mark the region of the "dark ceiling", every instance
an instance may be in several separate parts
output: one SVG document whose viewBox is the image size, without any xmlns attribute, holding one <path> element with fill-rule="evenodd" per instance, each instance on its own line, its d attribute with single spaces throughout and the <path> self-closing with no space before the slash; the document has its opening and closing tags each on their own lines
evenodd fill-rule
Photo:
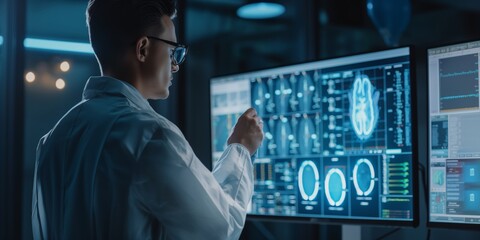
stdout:
<svg viewBox="0 0 480 240">
<path fill-rule="evenodd" d="M 366 7 L 366 0 L 326 0 L 320 1 L 298 0 L 279 0 L 288 9 L 282 16 L 268 20 L 247 20 L 236 17 L 236 9 L 246 3 L 246 0 L 188 0 L 179 6 L 185 6 L 186 10 L 179 9 L 179 17 L 185 20 L 184 33 L 177 33 L 189 45 L 217 44 L 217 48 L 235 44 L 238 51 L 250 51 L 266 57 L 274 64 L 280 64 L 289 61 L 279 56 L 286 53 L 290 54 L 292 46 L 296 46 L 299 52 L 298 56 L 292 56 L 293 62 L 303 59 L 310 54 L 309 58 L 328 57 L 375 49 L 383 44 L 383 40 L 367 14 Z M 476 0 L 412 0 L 412 16 L 410 22 L 402 36 L 399 44 L 423 44 L 436 43 L 447 35 L 454 39 L 477 37 L 476 33 L 480 23 L 480 2 Z M 27 36 L 32 37 L 88 42 L 84 13 L 87 0 L 29 0 L 27 6 Z"/>
<path fill-rule="evenodd" d="M 286 14 L 276 19 L 255 21 L 240 19 L 235 14 L 237 8 L 247 1 L 241 0 L 187 0 L 185 5 L 187 18 L 193 19 L 195 23 L 209 25 L 208 29 L 194 26 L 187 26 L 191 37 L 188 41 L 193 41 L 221 33 L 237 31 L 232 26 L 242 27 L 243 30 L 256 31 L 267 28 L 290 24 L 297 19 L 301 18 L 301 7 L 307 2 L 311 2 L 319 8 L 319 15 L 317 19 L 323 18 L 325 24 L 334 27 L 357 28 L 371 28 L 371 23 L 366 15 L 365 0 L 327 0 L 318 2 L 301 0 L 281 1 L 287 8 Z M 84 12 L 87 0 L 29 0 L 27 4 L 28 8 L 27 32 L 30 36 L 87 40 Z M 445 11 L 452 12 L 475 12 L 480 11 L 480 3 L 475 0 L 412 0 L 413 18 L 438 13 L 443 15 Z"/>
</svg>

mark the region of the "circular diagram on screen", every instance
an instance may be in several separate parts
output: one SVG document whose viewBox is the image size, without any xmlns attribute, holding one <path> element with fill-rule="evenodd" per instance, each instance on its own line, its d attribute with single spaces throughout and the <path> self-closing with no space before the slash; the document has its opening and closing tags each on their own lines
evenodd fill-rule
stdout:
<svg viewBox="0 0 480 240">
<path fill-rule="evenodd" d="M 353 181 L 355 189 L 356 189 L 357 195 L 362 196 L 366 196 L 370 195 L 374 188 L 375 184 L 375 174 L 373 166 L 370 160 L 363 158 L 357 161 L 353 169 Z"/>
<path fill-rule="evenodd" d="M 315 199 L 318 194 L 319 190 L 319 173 L 317 168 L 314 162 L 310 160 L 307 160 L 302 163 L 299 169 L 298 178 L 298 184 L 300 193 L 303 199 L 311 201 L 311 200 Z"/>
<path fill-rule="evenodd" d="M 328 203 L 332 206 L 338 206 L 342 205 L 345 199 L 346 195 L 346 181 L 344 173 L 338 168 L 331 168 L 327 173 L 325 179 L 325 193 Z"/>
</svg>

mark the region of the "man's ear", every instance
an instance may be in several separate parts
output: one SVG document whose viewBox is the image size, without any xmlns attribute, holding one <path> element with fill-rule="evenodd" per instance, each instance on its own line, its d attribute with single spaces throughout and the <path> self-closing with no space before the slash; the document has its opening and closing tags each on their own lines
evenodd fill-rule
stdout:
<svg viewBox="0 0 480 240">
<path fill-rule="evenodd" d="M 136 43 L 136 54 L 137 60 L 141 62 L 145 62 L 147 56 L 149 52 L 148 53 L 151 42 L 146 36 L 142 36 L 144 37 L 139 38 Z"/>
</svg>

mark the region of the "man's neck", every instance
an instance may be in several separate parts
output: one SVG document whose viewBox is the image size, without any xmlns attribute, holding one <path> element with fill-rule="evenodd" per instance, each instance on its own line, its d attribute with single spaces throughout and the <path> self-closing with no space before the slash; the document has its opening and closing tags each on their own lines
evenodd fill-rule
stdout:
<svg viewBox="0 0 480 240">
<path fill-rule="evenodd" d="M 108 68 L 104 70 L 101 72 L 101 76 L 111 77 L 128 83 L 134 87 L 141 93 L 144 98 L 146 98 L 146 97 L 142 91 L 142 88 L 140 83 L 141 81 L 140 76 L 137 75 L 139 74 L 135 74 L 134 71 L 129 71 L 128 68 L 122 67 L 118 67 L 112 68 Z"/>
</svg>

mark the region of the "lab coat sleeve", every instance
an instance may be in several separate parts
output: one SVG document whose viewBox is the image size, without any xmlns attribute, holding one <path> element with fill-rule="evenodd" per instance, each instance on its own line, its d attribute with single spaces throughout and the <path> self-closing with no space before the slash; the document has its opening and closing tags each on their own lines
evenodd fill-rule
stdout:
<svg viewBox="0 0 480 240">
<path fill-rule="evenodd" d="M 40 185 L 37 179 L 37 174 L 39 162 L 39 158 L 43 144 L 48 135 L 42 137 L 37 146 L 36 153 L 35 167 L 34 176 L 33 188 L 32 203 L 32 227 L 33 239 L 38 240 L 44 239 L 48 239 L 46 222 L 45 209 L 43 203 L 42 191 L 39 185 Z"/>
<path fill-rule="evenodd" d="M 213 174 L 206 168 L 194 154 L 191 148 L 181 133 L 177 131 L 164 128 L 156 132 L 143 151 L 136 165 L 133 188 L 133 192 L 139 204 L 159 220 L 166 230 L 168 237 L 172 239 L 238 239 L 243 228 L 246 216 L 246 209 L 253 194 L 253 169 L 248 152 L 245 147 L 235 144 L 229 146 L 216 166 Z"/>
<path fill-rule="evenodd" d="M 244 226 L 247 208 L 252 198 L 253 190 L 253 166 L 247 148 L 240 144 L 230 144 L 215 165 L 213 171 L 213 175 L 222 188 L 225 194 L 239 204 L 242 210 L 241 214 L 236 216 L 231 219 L 229 234 L 238 238 Z"/>
</svg>

